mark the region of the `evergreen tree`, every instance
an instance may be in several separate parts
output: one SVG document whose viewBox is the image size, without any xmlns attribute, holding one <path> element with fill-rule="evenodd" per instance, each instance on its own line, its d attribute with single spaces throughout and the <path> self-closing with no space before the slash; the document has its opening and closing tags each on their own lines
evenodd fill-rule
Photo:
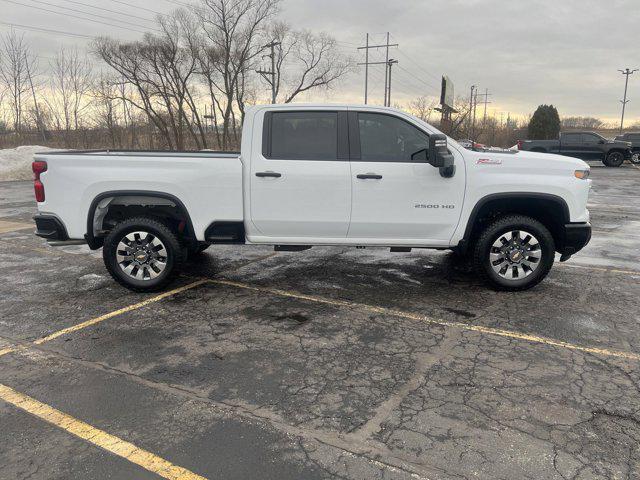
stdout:
<svg viewBox="0 0 640 480">
<path fill-rule="evenodd" d="M 528 139 L 539 140 L 557 139 L 559 135 L 561 123 L 557 109 L 552 105 L 540 105 L 536 110 L 530 120 L 528 127 Z"/>
</svg>

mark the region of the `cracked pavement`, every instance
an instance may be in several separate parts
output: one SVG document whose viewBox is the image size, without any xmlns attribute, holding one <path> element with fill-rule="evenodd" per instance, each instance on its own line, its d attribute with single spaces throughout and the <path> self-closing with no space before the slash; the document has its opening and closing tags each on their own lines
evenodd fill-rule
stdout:
<svg viewBox="0 0 640 480">
<path fill-rule="evenodd" d="M 18 347 L 0 357 L 0 383 L 208 478 L 343 479 L 640 479 L 640 362 L 605 352 L 640 354 L 640 216 L 639 171 L 629 165 L 616 169 L 593 166 L 590 205 L 594 235 L 589 246 L 565 264 L 556 264 L 548 278 L 532 291 L 504 294 L 488 290 L 445 252 L 415 250 L 410 253 L 323 247 L 297 253 L 274 252 L 267 247 L 214 246 L 188 268 L 173 288 L 200 278 L 229 280 L 225 283 L 206 283 L 37 345 L 32 342 L 63 329 L 150 298 L 118 287 L 105 273 L 100 254 L 82 246 L 50 248 L 27 229 L 0 233 L 0 349 Z M 69 434 L 0 400 L 0 479 L 157 478 L 153 473 Z M 34 210 L 30 182 L 0 182 L 0 221 L 29 223 Z M 525 337 L 496 335 L 498 331 L 540 337 L 542 341 L 527 341 Z M 603 354 L 573 349 L 563 345 L 598 348 Z"/>
</svg>

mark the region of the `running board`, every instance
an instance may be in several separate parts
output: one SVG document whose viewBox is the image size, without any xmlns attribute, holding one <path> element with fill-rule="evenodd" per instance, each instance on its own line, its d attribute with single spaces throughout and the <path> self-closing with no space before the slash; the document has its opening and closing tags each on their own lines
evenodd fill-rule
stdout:
<svg viewBox="0 0 640 480">
<path fill-rule="evenodd" d="M 405 252 L 403 253 L 411 252 L 413 248 L 409 247 L 390 247 L 390 252 Z"/>
<path fill-rule="evenodd" d="M 274 251 L 283 251 L 294 252 L 307 250 L 311 248 L 311 246 L 309 245 L 275 245 L 274 247 Z"/>
</svg>

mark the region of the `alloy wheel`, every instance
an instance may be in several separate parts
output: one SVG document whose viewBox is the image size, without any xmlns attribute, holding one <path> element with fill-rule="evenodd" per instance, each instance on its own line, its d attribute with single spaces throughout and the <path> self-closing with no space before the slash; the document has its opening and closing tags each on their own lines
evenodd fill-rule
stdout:
<svg viewBox="0 0 640 480">
<path fill-rule="evenodd" d="M 538 269 L 542 256 L 542 252 L 540 244 L 537 238 L 532 234 L 524 230 L 511 230 L 500 235 L 491 246 L 489 258 L 492 269 L 502 278 L 509 280 L 520 280 L 530 275 Z"/>
<path fill-rule="evenodd" d="M 151 280 L 157 278 L 165 269 L 167 265 L 167 250 L 161 240 L 156 236 L 151 233 L 144 231 L 136 231 L 127 234 L 123 237 L 118 244 L 116 254 L 116 260 L 120 268 L 129 276 L 137 280 Z"/>
</svg>

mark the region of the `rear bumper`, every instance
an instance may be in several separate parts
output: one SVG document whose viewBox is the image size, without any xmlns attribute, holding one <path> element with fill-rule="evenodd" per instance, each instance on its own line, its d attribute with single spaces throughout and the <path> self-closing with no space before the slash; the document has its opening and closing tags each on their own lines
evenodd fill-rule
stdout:
<svg viewBox="0 0 640 480">
<path fill-rule="evenodd" d="M 33 217 L 36 224 L 36 228 L 35 235 L 51 241 L 65 241 L 69 239 L 65 226 L 60 219 L 52 215 L 46 215 L 38 214 Z"/>
<path fill-rule="evenodd" d="M 590 223 L 587 222 L 583 223 L 569 223 L 564 225 L 562 231 L 562 239 L 559 246 L 558 252 L 564 255 L 573 255 L 579 251 L 587 245 L 591 238 L 591 227 Z"/>
</svg>

